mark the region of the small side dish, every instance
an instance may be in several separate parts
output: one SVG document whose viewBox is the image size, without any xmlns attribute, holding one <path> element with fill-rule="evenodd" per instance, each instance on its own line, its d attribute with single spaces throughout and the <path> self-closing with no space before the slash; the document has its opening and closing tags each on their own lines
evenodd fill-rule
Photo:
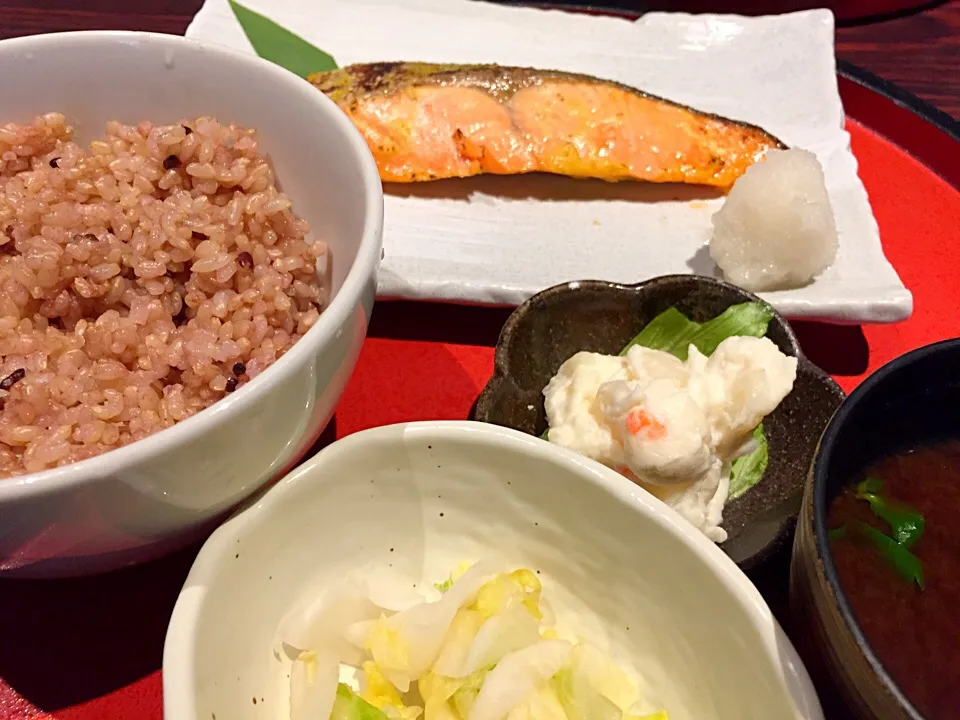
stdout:
<svg viewBox="0 0 960 720">
<path fill-rule="evenodd" d="M 690 331 L 714 328 L 722 331 L 707 345 L 697 347 L 700 354 L 712 353 L 729 335 L 737 336 L 737 326 L 714 325 L 735 305 L 753 308 L 740 318 L 754 324 L 753 335 L 767 338 L 783 355 L 796 358 L 794 387 L 762 420 L 762 431 L 756 431 L 756 447 L 747 436 L 739 450 L 748 453 L 730 464 L 734 499 L 728 495 L 719 527 L 728 537 L 720 546 L 743 570 L 755 566 L 789 539 L 800 507 L 800 498 L 820 436 L 844 395 L 835 382 L 805 357 L 787 320 L 754 295 L 710 276 L 666 275 L 630 286 L 587 279 L 555 286 L 536 294 L 517 308 L 506 321 L 497 343 L 493 375 L 479 395 L 472 418 L 520 430 L 533 436 L 543 436 L 550 424 L 543 391 L 566 362 L 583 350 L 623 361 L 621 354 L 638 336 L 652 343 L 651 333 L 658 328 L 683 332 L 665 340 L 679 339 L 679 352 L 688 349 L 686 358 L 668 357 L 668 365 L 688 365 Z M 593 394 L 606 378 L 594 382 Z"/>
<path fill-rule="evenodd" d="M 890 675 L 926 720 L 954 719 L 960 706 L 960 685 L 956 682 L 960 666 L 960 646 L 956 641 L 956 629 L 960 621 L 960 535 L 956 528 L 956 510 L 960 505 L 960 440 L 919 445 L 882 459 L 870 466 L 861 480 L 845 488 L 830 504 L 828 515 L 830 547 L 839 582 L 864 635 Z"/>
<path fill-rule="evenodd" d="M 742 720 L 823 720 L 808 674 L 756 587 L 711 543 L 685 523 L 666 517 L 660 504 L 613 471 L 523 433 L 486 423 L 459 421 L 411 423 L 363 430 L 333 442 L 215 531 L 200 551 L 172 613 L 163 658 L 164 716 L 181 720 L 290 720 L 291 681 L 296 677 L 296 708 L 315 711 L 308 720 L 327 720 L 334 706 L 363 708 L 371 719 L 407 718 L 453 720 L 639 720 Z"/>
<path fill-rule="evenodd" d="M 719 316 L 703 324 L 694 323 L 672 307 L 656 317 L 616 356 L 581 351 L 565 361 L 543 391 L 549 428 L 544 438 L 612 467 L 664 501 L 716 543 L 726 541 L 727 533 L 721 526 L 724 503 L 742 495 L 761 480 L 768 461 L 768 450 L 762 422 L 792 390 L 797 370 L 797 359 L 786 355 L 765 336 L 773 312 L 766 304 L 754 302 L 732 306 Z"/>
<path fill-rule="evenodd" d="M 202 116 L 171 125 L 107 123 L 105 135 L 84 147 L 73 140 L 74 130 L 62 114 L 48 113 L 25 125 L 0 126 L 0 474 L 0 479 L 66 465 L 142 439 L 203 410 L 261 373 L 311 328 L 329 301 L 327 245 L 309 238 L 309 224 L 294 214 L 289 199 L 279 191 L 272 167 L 258 147 L 255 131 Z"/>
<path fill-rule="evenodd" d="M 666 711 L 646 708 L 636 683 L 608 657 L 591 645 L 560 638 L 541 602 L 541 585 L 534 570 L 524 569 L 497 573 L 484 563 L 460 566 L 447 580 L 436 585 L 440 597 L 416 603 L 396 612 L 389 612 L 368 598 L 347 590 L 294 609 L 282 621 L 278 633 L 278 651 L 291 655 L 290 692 L 291 720 L 429 720 L 669 720 Z M 339 681 L 344 670 L 360 678 L 351 684 Z"/>
</svg>

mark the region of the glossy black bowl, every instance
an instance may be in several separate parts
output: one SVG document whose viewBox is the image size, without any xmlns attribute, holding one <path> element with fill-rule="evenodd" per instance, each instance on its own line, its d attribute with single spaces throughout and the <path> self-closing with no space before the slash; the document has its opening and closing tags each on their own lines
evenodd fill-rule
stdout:
<svg viewBox="0 0 960 720">
<path fill-rule="evenodd" d="M 474 418 L 540 436 L 547 428 L 542 391 L 563 362 L 580 350 L 615 355 L 657 315 L 671 306 L 698 323 L 714 318 L 731 305 L 760 300 L 755 295 L 709 276 L 677 275 L 656 278 L 632 286 L 599 281 L 579 281 L 556 286 L 537 294 L 518 308 L 505 323 L 496 348 L 494 374 L 475 405 Z M 783 317 L 775 313 L 766 335 L 786 354 L 799 358 L 797 376 L 793 391 L 763 423 L 770 447 L 769 464 L 763 480 L 754 488 L 725 507 L 723 526 L 730 536 L 721 546 L 742 569 L 752 568 L 789 540 L 800 506 L 804 483 L 820 434 L 844 395 L 833 380 L 804 357 L 792 329 Z"/>
<path fill-rule="evenodd" d="M 829 505 L 846 484 L 879 459 L 920 444 L 960 438 L 960 338 L 926 346 L 895 359 L 872 374 L 850 394 L 829 423 L 823 435 L 809 475 L 795 539 L 791 567 L 791 613 L 797 625 L 798 646 L 821 685 L 840 692 L 855 716 L 864 720 L 881 717 L 896 720 L 924 720 L 922 716 L 883 668 L 860 628 L 841 587 L 829 549 L 826 522 Z"/>
</svg>

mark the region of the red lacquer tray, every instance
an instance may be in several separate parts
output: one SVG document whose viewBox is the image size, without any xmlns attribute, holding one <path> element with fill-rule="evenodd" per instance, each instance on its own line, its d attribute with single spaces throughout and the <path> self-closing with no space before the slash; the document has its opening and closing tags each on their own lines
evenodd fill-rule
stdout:
<svg viewBox="0 0 960 720">
<path fill-rule="evenodd" d="M 847 392 L 876 367 L 917 346 L 960 334 L 960 281 L 960 142 L 954 136 L 957 124 L 893 89 L 893 97 L 870 87 L 871 78 L 851 78 L 851 68 L 843 67 L 840 82 L 854 152 L 878 221 L 885 250 L 914 296 L 915 310 L 912 319 L 895 325 L 859 327 L 796 323 L 795 327 L 808 357 L 832 374 Z M 0 720 L 52 718 L 59 720 L 158 720 L 162 717 L 161 660 L 164 635 L 173 604 L 198 548 L 193 547 L 164 560 L 99 577 L 64 581 L 0 581 Z M 340 404 L 335 419 L 315 448 L 357 430 L 402 421 L 467 418 L 474 400 L 492 372 L 493 346 L 508 310 L 399 302 L 379 304 L 354 376 Z M 753 578 L 789 631 L 789 618 L 784 614 L 788 557 L 785 553 L 756 571 Z M 830 717 L 843 717 L 823 698 Z"/>
</svg>

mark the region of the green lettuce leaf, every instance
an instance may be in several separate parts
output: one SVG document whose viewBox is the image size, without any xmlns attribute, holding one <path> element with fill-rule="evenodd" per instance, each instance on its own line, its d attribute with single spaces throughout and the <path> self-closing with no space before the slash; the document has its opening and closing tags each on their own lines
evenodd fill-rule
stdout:
<svg viewBox="0 0 960 720">
<path fill-rule="evenodd" d="M 682 360 L 687 360 L 690 343 L 694 345 L 703 355 L 710 356 L 722 341 L 733 336 L 764 337 L 773 316 L 773 309 L 765 303 L 749 302 L 731 306 L 720 315 L 702 324 L 690 320 L 674 308 L 669 308 L 654 318 L 619 354 L 625 355 L 630 348 L 637 345 L 669 352 Z"/>
<path fill-rule="evenodd" d="M 659 314 L 645 326 L 641 332 L 627 344 L 619 354 L 624 357 L 631 347 L 638 345 L 651 349 L 662 350 L 676 354 L 675 349 L 681 345 L 684 349 L 684 360 L 688 343 L 686 339 L 692 337 L 701 325 L 690 320 L 677 310 L 671 307 Z"/>
<path fill-rule="evenodd" d="M 758 483 L 762 478 L 768 464 L 769 456 L 769 448 L 762 423 L 752 432 L 757 445 L 756 449 L 749 454 L 736 459 L 731 466 L 728 500 L 733 500 L 741 496 Z"/>
</svg>

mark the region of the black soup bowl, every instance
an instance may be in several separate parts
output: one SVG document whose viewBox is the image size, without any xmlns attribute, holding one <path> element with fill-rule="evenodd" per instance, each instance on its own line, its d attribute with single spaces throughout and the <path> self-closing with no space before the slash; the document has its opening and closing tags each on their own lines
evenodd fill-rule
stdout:
<svg viewBox="0 0 960 720">
<path fill-rule="evenodd" d="M 887 671 L 861 628 L 843 588 L 828 539 L 828 510 L 839 493 L 877 461 L 917 447 L 960 438 L 960 338 L 919 348 L 881 367 L 850 394 L 828 424 L 809 474 L 795 537 L 791 567 L 791 612 L 800 651 L 822 690 L 839 691 L 854 717 L 866 719 L 924 720 L 924 716 L 912 703 Z M 936 657 L 926 657 L 916 663 L 917 669 L 941 661 Z M 913 549 L 923 555 L 923 536 Z M 958 642 L 960 627 L 954 629 L 950 642 Z M 912 476 L 904 476 L 908 482 L 916 482 Z M 960 717 L 959 706 L 953 716 Z"/>
</svg>

